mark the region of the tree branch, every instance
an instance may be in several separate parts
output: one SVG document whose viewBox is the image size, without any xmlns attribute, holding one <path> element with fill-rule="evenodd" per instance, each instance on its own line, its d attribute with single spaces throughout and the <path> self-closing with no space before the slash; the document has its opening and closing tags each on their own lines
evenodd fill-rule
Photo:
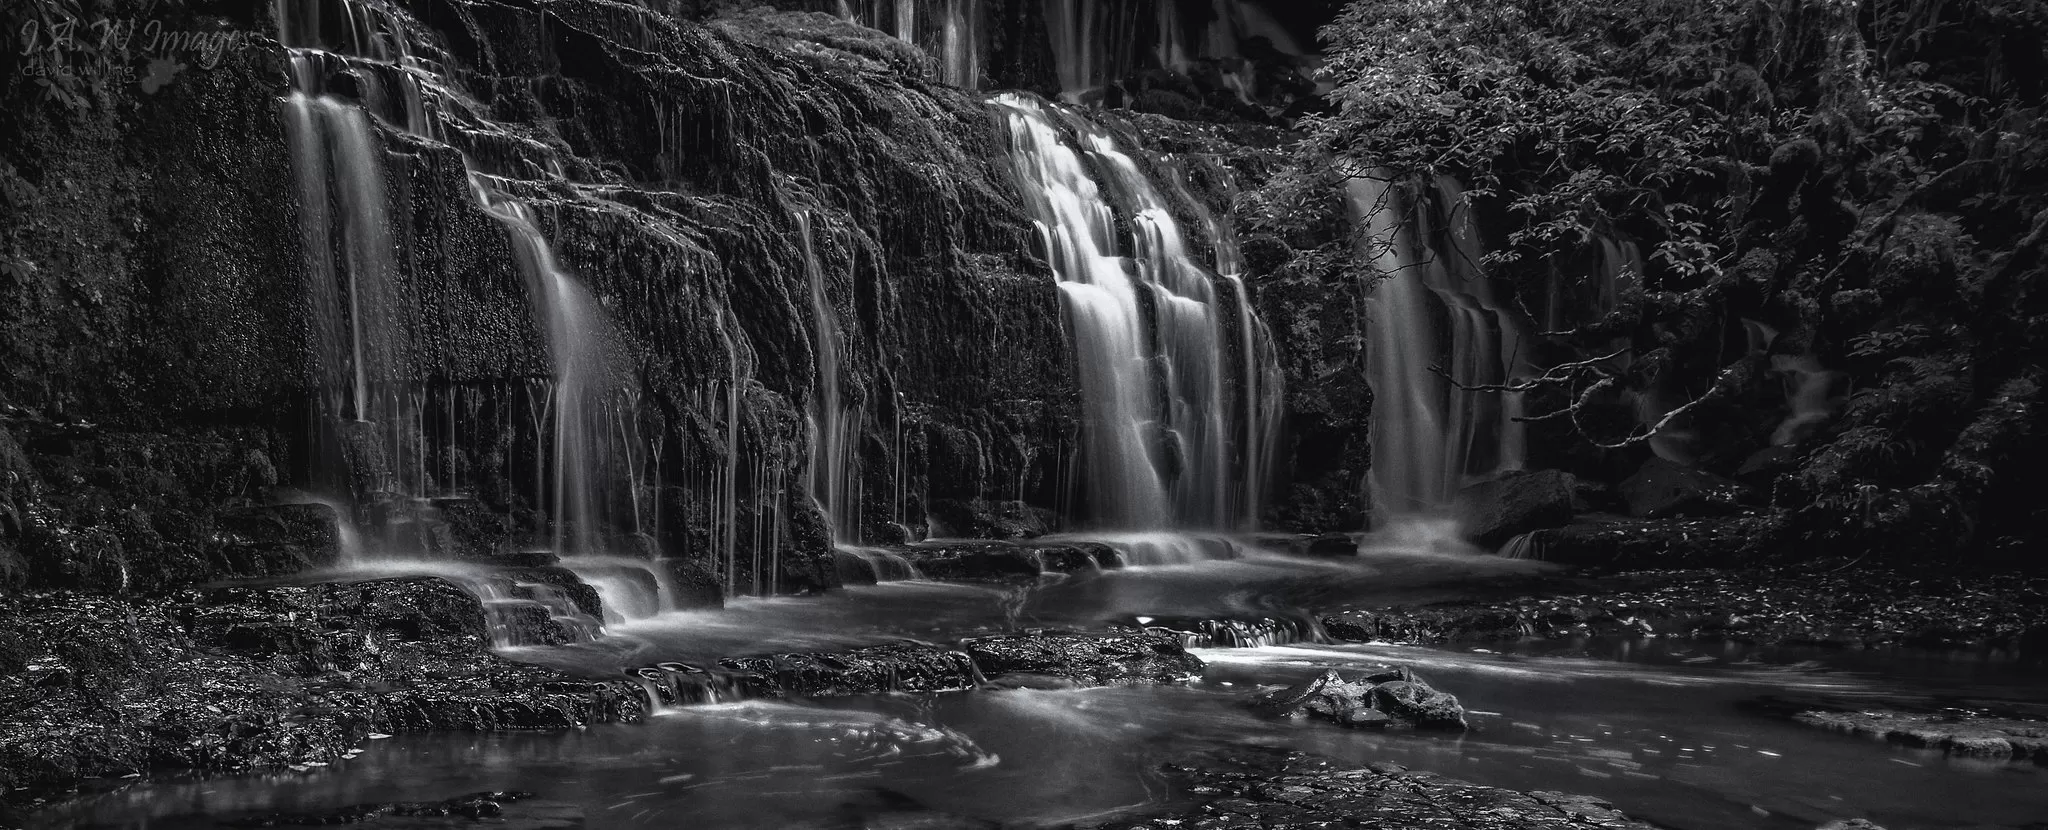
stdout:
<svg viewBox="0 0 2048 830">
<path fill-rule="evenodd" d="M 1634 347 L 1626 346 L 1609 354 L 1585 360 L 1565 363 L 1552 367 L 1539 376 L 1509 384 L 1467 384 L 1450 375 L 1440 364 L 1429 367 L 1431 372 L 1443 377 L 1455 387 L 1464 391 L 1510 393 L 1522 393 L 1541 388 L 1573 382 L 1586 372 L 1594 372 L 1611 381 L 1614 375 L 1597 364 L 1622 356 Z"/>
</svg>

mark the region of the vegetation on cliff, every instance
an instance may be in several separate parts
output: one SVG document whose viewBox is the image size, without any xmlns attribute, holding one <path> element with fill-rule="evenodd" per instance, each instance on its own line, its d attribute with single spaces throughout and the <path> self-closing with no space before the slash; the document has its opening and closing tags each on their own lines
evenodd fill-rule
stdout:
<svg viewBox="0 0 2048 830">
<path fill-rule="evenodd" d="M 1701 466 L 1769 481 L 1779 541 L 1850 554 L 2013 555 L 2039 538 L 2040 506 L 2018 496 L 2040 478 L 2045 305 L 2038 289 L 2048 233 L 2043 97 L 2048 84 L 2048 7 L 2010 0 L 1792 0 L 1620 3 L 1610 0 L 1356 1 L 1324 30 L 1334 110 L 1304 119 L 1296 169 L 1259 195 L 1268 212 L 1300 227 L 1302 215 L 1332 215 L 1331 179 L 1354 176 L 1455 177 L 1470 185 L 1468 204 L 1438 208 L 1478 210 L 1492 230 L 1491 275 L 1514 284 L 1526 308 L 1606 271 L 1622 289 L 1609 313 L 1545 332 L 1544 365 L 1557 367 L 1512 393 L 1528 395 L 1533 424 L 1572 448 L 1536 461 L 1586 472 L 1616 471 L 1648 455 L 1647 443 L 1690 434 Z M 1785 365 L 1811 360 L 1848 380 L 1827 402 L 1831 419 L 1788 436 L 1774 414 L 1787 405 Z M 1662 393 L 1677 402 L 1644 419 L 1628 404 L 1633 395 Z M 1646 255 L 1620 264 L 1600 253 L 1625 243 Z M 1342 242 L 1318 250 L 1324 265 L 1346 258 Z"/>
</svg>

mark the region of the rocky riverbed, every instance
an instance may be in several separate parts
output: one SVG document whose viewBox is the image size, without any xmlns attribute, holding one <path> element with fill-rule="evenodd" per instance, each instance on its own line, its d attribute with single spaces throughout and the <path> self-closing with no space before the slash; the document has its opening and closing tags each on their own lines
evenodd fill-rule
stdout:
<svg viewBox="0 0 2048 830">
<path fill-rule="evenodd" d="M 19 594 L 0 600 L 0 712 L 0 803 L 25 804 L 63 796 L 99 780 L 120 780 L 157 771 L 231 771 L 268 767 L 321 765 L 337 761 L 379 736 L 418 730 L 562 729 L 597 722 L 637 719 L 643 715 L 644 697 L 625 679 L 593 680 L 508 660 L 490 653 L 485 613 L 477 598 L 440 579 L 414 578 L 316 585 L 187 590 L 149 601 L 66 593 Z"/>
<path fill-rule="evenodd" d="M 1563 830 L 1570 828 L 1651 828 L 1629 818 L 1602 799 L 1551 792 L 1519 792 L 1477 785 L 1388 763 L 1354 766 L 1299 752 L 1249 748 L 1165 767 L 1165 774 L 1188 793 L 1193 804 L 1154 817 L 1081 826 L 1117 830 L 1320 828 L 1334 826 L 1403 828 L 1454 827 L 1481 830 Z"/>
<path fill-rule="evenodd" d="M 734 656 L 704 667 L 667 663 L 610 674 L 519 663 L 492 651 L 492 618 L 477 598 L 440 577 L 412 577 L 336 583 L 191 589 L 147 602 L 62 592 L 19 595 L 0 601 L 0 670 L 0 804 L 28 805 L 157 772 L 225 772 L 282 767 L 305 769 L 352 757 L 367 741 L 397 733 L 442 730 L 558 730 L 598 723 L 641 720 L 653 706 L 741 699 L 817 698 L 887 693 L 964 691 L 996 680 L 1007 686 L 1078 686 L 1185 682 L 1203 668 L 1176 636 L 1161 632 L 1030 632 L 970 638 L 948 645 L 908 643 L 830 652 Z"/>
<path fill-rule="evenodd" d="M 1320 621 L 1330 636 L 1339 640 L 1420 643 L 1593 635 L 1648 636 L 1847 648 L 1903 646 L 1943 649 L 1989 647 L 2018 649 L 2037 655 L 2048 648 L 2048 578 L 2018 574 L 1953 575 L 1922 571 L 1851 569 L 1841 562 L 1739 570 L 1637 571 L 1590 580 L 1548 583 L 1515 598 L 1343 610 L 1324 614 Z"/>
</svg>

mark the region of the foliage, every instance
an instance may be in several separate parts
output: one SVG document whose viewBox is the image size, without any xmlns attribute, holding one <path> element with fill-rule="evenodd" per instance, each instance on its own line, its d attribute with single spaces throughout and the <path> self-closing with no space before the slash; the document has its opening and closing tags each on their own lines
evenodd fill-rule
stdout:
<svg viewBox="0 0 2048 830">
<path fill-rule="evenodd" d="M 1988 539 L 1973 506 L 1986 490 L 2038 474 L 1981 452 L 1955 456 L 1966 435 L 1996 434 L 2015 458 L 2039 453 L 2037 431 L 2017 429 L 2013 389 L 2030 388 L 2016 378 L 2048 356 L 2039 284 L 2048 230 L 2048 49 L 2048 5 L 2028 0 L 1482 0 L 1357 0 L 1323 31 L 1333 111 L 1303 119 L 1293 174 L 1276 177 L 1257 203 L 1273 225 L 1313 202 L 1313 190 L 1349 176 L 1456 177 L 1496 220 L 1490 272 L 1538 298 L 1603 244 L 1632 243 L 1646 254 L 1632 304 L 1556 337 L 1556 364 L 1609 352 L 1620 335 L 1640 360 L 1655 352 L 1666 381 L 1715 396 L 1738 396 L 1768 373 L 1735 371 L 1759 356 L 1726 353 L 1745 318 L 1790 334 L 1764 346 L 1775 354 L 1807 354 L 1854 378 L 1833 424 L 1801 448 L 1801 470 L 1780 485 L 1781 501 L 1811 537 L 1845 544 L 1898 543 L 1897 529 L 1916 522 L 1947 535 L 1933 543 L 1955 549 Z M 1581 434 L 1578 453 L 1595 456 L 1614 443 Z M 1730 467 L 1754 446 L 1718 448 Z M 1616 375 L 1600 382 L 1619 388 L 1643 379 Z"/>
</svg>

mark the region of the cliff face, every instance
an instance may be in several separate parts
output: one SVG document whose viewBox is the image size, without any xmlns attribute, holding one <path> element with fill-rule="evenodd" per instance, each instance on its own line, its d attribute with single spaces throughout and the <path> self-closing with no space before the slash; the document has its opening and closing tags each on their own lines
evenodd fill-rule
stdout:
<svg viewBox="0 0 2048 830">
<path fill-rule="evenodd" d="M 499 167 L 540 171 L 512 185 L 534 206 L 561 271 L 583 282 L 609 321 L 603 371 L 618 421 L 600 430 L 646 456 L 630 459 L 629 486 L 602 493 L 609 532 L 658 534 L 662 548 L 706 561 L 721 536 L 750 552 L 772 544 L 791 560 L 785 589 L 831 581 L 824 528 L 805 484 L 818 317 L 798 217 L 808 218 L 825 313 L 843 334 L 842 397 L 856 466 L 858 523 L 922 526 L 929 501 L 1027 497 L 1050 504 L 1052 473 L 1074 428 L 1057 301 L 1042 264 L 1024 261 L 1031 229 L 1018 217 L 995 118 L 982 102 L 928 82 L 918 57 L 872 34 L 820 16 L 743 16 L 708 25 L 649 15 L 622 21 L 601 4 L 421 3 L 409 11 L 463 63 L 459 78 L 481 111 L 465 126 L 504 126 L 503 134 L 440 143 L 379 120 L 376 134 L 397 247 L 373 398 L 397 398 L 409 434 L 396 441 L 338 440 L 354 474 L 338 497 L 387 502 L 467 491 L 539 536 L 558 484 L 538 482 L 552 438 L 536 431 L 534 415 L 514 410 L 548 405 L 552 343 L 537 323 L 514 234 L 479 207 L 461 156 L 512 146 Z M 116 458 L 111 445 L 207 441 L 212 454 L 265 469 L 270 480 L 321 483 L 327 450 L 309 426 L 323 407 L 318 355 L 308 356 L 321 315 L 309 306 L 304 207 L 279 99 L 289 94 L 285 54 L 267 9 L 207 8 L 167 24 L 248 39 L 214 66 L 183 70 L 149 93 L 113 71 L 76 75 L 77 99 L 18 83 L 8 101 L 4 311 L 8 334 L 1 391 L 24 454 L 11 453 L 7 570 L 17 585 L 43 558 L 71 555 L 33 543 L 35 527 L 113 534 L 111 559 L 145 559 L 138 537 L 193 523 L 181 541 L 203 549 L 217 510 L 263 499 L 262 486 L 208 494 L 207 504 L 151 505 L 145 498 L 131 533 L 108 518 L 108 508 L 57 503 L 106 479 L 102 501 L 126 498 L 132 471 L 168 474 L 188 481 L 160 483 L 167 503 L 197 490 L 183 473 L 156 458 Z M 153 584 L 148 561 L 125 562 L 137 584 Z"/>
<path fill-rule="evenodd" d="M 734 12 L 706 20 L 591 2 L 445 0 L 330 4 L 315 15 L 250 3 L 194 3 L 172 14 L 140 1 L 89 14 L 56 0 L 6 12 L 13 31 L 150 25 L 129 40 L 58 40 L 12 55 L 0 169 L 1 402 L 0 579 L 11 585 L 156 589 L 203 578 L 285 572 L 349 555 L 351 526 L 408 550 L 486 559 L 549 545 L 663 554 L 686 580 L 732 591 L 801 590 L 835 583 L 830 541 L 899 541 L 931 531 L 981 535 L 1057 525 L 1069 502 L 1079 430 L 1077 392 L 1055 284 L 1011 174 L 1002 124 L 987 101 L 939 82 L 944 65 L 897 41 L 820 13 Z M 1195 160 L 1182 219 L 1223 212 L 1244 136 L 1180 135 L 1156 120 L 1119 126 L 1121 137 Z M 1289 323 L 1274 341 L 1316 339 L 1314 325 Z"/>
</svg>

